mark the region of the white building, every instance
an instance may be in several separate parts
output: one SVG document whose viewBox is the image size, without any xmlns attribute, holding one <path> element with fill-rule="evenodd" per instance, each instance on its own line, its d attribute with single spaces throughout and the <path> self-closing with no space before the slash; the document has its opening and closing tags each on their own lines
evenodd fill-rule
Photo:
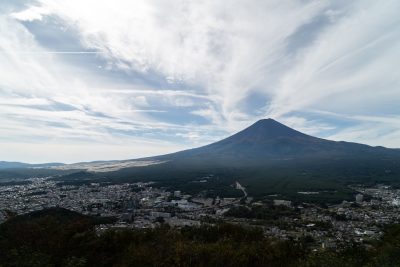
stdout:
<svg viewBox="0 0 400 267">
<path fill-rule="evenodd" d="M 161 217 L 162 218 L 171 218 L 171 213 L 162 212 L 158 212 L 152 211 L 151 214 L 152 217 L 157 218 Z"/>
<path fill-rule="evenodd" d="M 275 200 L 277 199 L 273 200 L 274 205 L 277 206 L 282 206 L 291 207 L 291 201 L 285 200 Z"/>
</svg>

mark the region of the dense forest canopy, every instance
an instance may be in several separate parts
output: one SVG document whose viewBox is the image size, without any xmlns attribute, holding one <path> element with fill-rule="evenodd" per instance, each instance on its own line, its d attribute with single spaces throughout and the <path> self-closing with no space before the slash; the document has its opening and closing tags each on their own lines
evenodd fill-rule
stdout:
<svg viewBox="0 0 400 267">
<path fill-rule="evenodd" d="M 26 215 L 17 216 L 0 225 L 0 267 L 11 266 L 123 266 L 202 266 L 206 267 L 235 266 L 241 267 L 276 266 L 399 266 L 400 260 L 400 226 L 396 225 L 389 227 L 381 241 L 364 246 L 351 245 L 345 250 L 338 252 L 323 250 L 316 252 L 311 251 L 308 246 L 311 241 L 306 238 L 295 242 L 274 240 L 264 237 L 262 231 L 258 228 L 250 228 L 229 224 L 203 225 L 199 227 L 185 227 L 181 229 L 171 228 L 165 225 L 152 229 L 120 230 L 110 230 L 100 234 L 95 231 L 95 225 L 108 222 L 96 218 L 85 216 L 63 209 L 50 209 Z"/>
</svg>

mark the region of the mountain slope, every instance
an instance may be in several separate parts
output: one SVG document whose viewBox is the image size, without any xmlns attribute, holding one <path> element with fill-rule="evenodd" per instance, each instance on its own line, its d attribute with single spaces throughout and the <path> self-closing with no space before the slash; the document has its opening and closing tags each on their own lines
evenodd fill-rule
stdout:
<svg viewBox="0 0 400 267">
<path fill-rule="evenodd" d="M 285 160 L 320 160 L 325 159 L 327 160 L 370 157 L 377 158 L 400 158 L 400 151 L 392 149 L 388 149 L 380 147 L 373 147 L 361 144 L 345 142 L 337 142 L 314 137 L 302 133 L 288 127 L 272 119 L 265 119 L 257 122 L 251 126 L 227 138 L 215 143 L 202 147 L 153 158 L 153 159 L 175 161 L 182 161 L 187 163 L 191 161 L 206 161 L 218 165 L 227 165 L 231 164 L 248 165 L 268 165 L 275 162 Z"/>
<path fill-rule="evenodd" d="M 314 137 L 299 132 L 271 119 L 259 121 L 247 128 L 223 140 L 201 147 L 170 154 L 155 157 L 117 162 L 113 162 L 113 171 L 95 171 L 94 167 L 64 176 L 57 179 L 70 183 L 83 183 L 95 180 L 100 181 L 124 182 L 137 181 L 154 181 L 163 186 L 182 190 L 193 194 L 205 191 L 224 196 L 235 194 L 230 184 L 238 181 L 247 188 L 250 195 L 265 196 L 271 194 L 281 194 L 295 198 L 299 196 L 297 192 L 302 191 L 317 191 L 322 193 L 314 197 L 340 200 L 353 197 L 347 185 L 358 183 L 368 184 L 385 183 L 400 186 L 400 150 L 377 147 L 354 143 L 332 141 Z M 208 177 L 207 182 L 199 183 L 204 177 Z M 63 170 L 69 167 L 63 166 Z"/>
</svg>

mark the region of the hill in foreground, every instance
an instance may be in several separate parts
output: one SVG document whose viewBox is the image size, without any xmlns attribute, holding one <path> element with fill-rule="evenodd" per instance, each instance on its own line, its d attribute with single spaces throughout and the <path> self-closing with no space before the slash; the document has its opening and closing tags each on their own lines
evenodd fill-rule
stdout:
<svg viewBox="0 0 400 267">
<path fill-rule="evenodd" d="M 356 244 L 352 244 L 340 251 L 321 250 L 317 252 L 311 252 L 312 245 L 307 238 L 301 238 L 296 241 L 284 241 L 274 240 L 264 237 L 260 228 L 247 228 L 237 225 L 226 224 L 204 225 L 197 227 L 187 227 L 180 229 L 174 229 L 163 225 L 154 229 L 111 230 L 101 233 L 97 233 L 89 218 L 67 210 L 59 209 L 51 209 L 16 217 L 0 225 L 0 267 L 17 266 L 21 267 L 44 266 L 76 267 L 91 266 L 101 267 L 106 266 L 175 266 L 212 267 L 223 266 L 227 267 L 288 266 L 307 267 L 326 266 L 398 266 L 400 252 L 399 248 L 400 232 L 400 227 L 396 225 L 387 228 L 382 240 L 370 244 L 368 248 Z"/>
</svg>

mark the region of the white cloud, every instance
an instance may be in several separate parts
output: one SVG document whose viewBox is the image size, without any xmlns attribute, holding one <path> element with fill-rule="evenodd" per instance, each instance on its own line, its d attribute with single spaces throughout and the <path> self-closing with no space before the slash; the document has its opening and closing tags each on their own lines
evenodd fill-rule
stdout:
<svg viewBox="0 0 400 267">
<path fill-rule="evenodd" d="M 400 54 L 395 51 L 400 51 L 400 31 L 398 26 L 400 22 L 399 16 L 400 2 L 396 1 L 388 1 L 384 3 L 372 1 L 359 1 L 351 13 L 347 15 L 325 29 L 312 44 L 299 55 L 292 68 L 285 73 L 275 92 L 268 114 L 278 117 L 292 111 L 301 110 L 305 108 L 314 107 L 338 112 L 344 109 L 354 112 L 361 112 L 362 110 L 355 111 L 353 103 L 362 102 L 361 108 L 365 109 L 368 104 L 364 101 L 384 102 L 388 97 L 387 93 L 391 91 L 391 96 L 400 99 L 400 93 L 398 89 L 400 78 L 397 74 L 397 64 L 400 60 Z M 381 92 L 387 92 L 383 96 Z"/>
<path fill-rule="evenodd" d="M 286 39 L 300 27 L 307 23 L 323 9 L 326 4 L 319 2 L 289 1 L 234 1 L 227 6 L 221 1 L 184 2 L 178 1 L 127 1 L 121 0 L 112 2 L 89 0 L 84 2 L 76 0 L 64 1 L 40 0 L 38 5 L 28 10 L 42 14 L 43 10 L 64 20 L 66 24 L 78 30 L 83 44 L 88 48 L 103 52 L 105 58 L 121 69 L 143 72 L 154 71 L 164 76 L 168 81 L 183 82 L 203 88 L 206 92 L 218 96 L 214 100 L 219 107 L 222 122 L 233 123 L 239 113 L 238 104 L 249 92 L 261 86 L 265 94 L 272 90 L 263 84 L 272 73 L 268 70 L 276 66 L 284 56 Z"/>
<path fill-rule="evenodd" d="M 13 13 L 11 16 L 16 19 L 23 21 L 27 21 L 42 20 L 43 16 L 49 14 L 49 12 L 47 9 L 35 6 L 33 6 L 23 11 L 17 13 Z"/>
<path fill-rule="evenodd" d="M 279 120 L 286 125 L 304 133 L 311 135 L 317 135 L 322 132 L 332 130 L 336 129 L 335 128 L 334 126 L 317 120 L 312 120 L 297 116 L 286 116 L 288 117 L 283 117 Z"/>
<path fill-rule="evenodd" d="M 340 141 L 343 140 L 355 142 L 359 143 L 363 143 L 375 146 L 383 146 L 393 148 L 398 148 L 399 146 L 398 140 L 400 140 L 400 124 L 399 126 L 400 118 L 395 119 L 397 123 L 395 125 L 384 123 L 385 119 L 383 117 L 382 120 L 378 122 L 371 122 L 355 123 L 354 126 L 343 129 L 339 132 L 335 134 L 328 136 L 329 139 Z"/>
<path fill-rule="evenodd" d="M 163 135 L 150 137 L 140 136 L 143 131 L 163 132 L 167 129 L 183 133 L 191 129 L 177 125 L 160 122 L 145 114 L 158 111 L 148 107 L 145 88 L 141 94 L 128 98 L 124 94 L 113 92 L 113 86 L 117 86 L 109 81 L 104 84 L 104 79 L 94 76 L 82 75 L 80 71 L 72 67 L 39 45 L 32 34 L 20 23 L 6 16 L 0 15 L 0 86 L 0 135 L 1 147 L 0 158 L 7 160 L 16 160 L 19 154 L 20 160 L 39 161 L 39 155 L 34 156 L 34 149 L 42 146 L 42 149 L 36 151 L 45 161 L 62 160 L 63 154 L 66 160 L 71 161 L 72 151 L 68 146 L 88 151 L 77 155 L 75 161 L 89 160 L 89 151 L 96 152 L 91 154 L 91 160 L 99 158 L 109 159 L 120 151 L 123 155 L 130 155 L 134 157 L 160 153 L 171 152 L 184 146 L 174 143 L 160 140 Z M 100 84 L 110 89 L 104 90 L 99 87 Z M 64 147 L 64 150 L 52 150 L 57 147 Z M 107 148 L 100 153 L 100 147 Z M 168 90 L 167 95 L 174 92 Z M 24 143 L 27 149 L 22 149 Z M 108 150 L 116 152 L 110 154 Z"/>
<path fill-rule="evenodd" d="M 42 143 L 0 142 L 2 149 L 0 156 L 1 158 L 5 158 L 10 161 L 22 161 L 32 163 L 57 162 L 74 163 L 78 161 L 108 160 L 127 159 L 132 159 L 147 156 L 151 156 L 173 152 L 185 148 L 182 146 L 178 146 L 175 144 L 160 144 L 154 145 L 138 140 L 136 142 L 132 140 L 126 140 L 125 144 L 101 144 L 101 143 L 94 145 L 86 143 L 60 143 L 52 142 Z M 24 150 L 23 154 L 19 153 Z M 7 151 L 6 154 L 2 151 Z"/>
<path fill-rule="evenodd" d="M 399 2 L 395 0 L 381 1 L 318 1 L 288 0 L 280 1 L 234 0 L 230 2 L 210 0 L 201 1 L 125 0 L 108 1 L 104 0 L 35 0 L 25 9 L 9 14 L 0 14 L 0 132 L 0 140 L 8 140 L 14 144 L 31 140 L 50 143 L 52 147 L 73 140 L 84 141 L 96 151 L 95 144 L 120 146 L 119 139 L 134 143 L 138 139 L 150 141 L 148 151 L 156 151 L 154 141 L 179 137 L 186 140 L 174 140 L 177 148 L 190 141 L 201 143 L 241 129 L 258 119 L 271 116 L 293 127 L 311 134 L 329 133 L 332 138 L 400 146 L 398 117 L 391 116 L 399 112 L 400 80 L 397 69 L 400 58 Z M 34 30 L 24 26 L 34 22 L 43 32 L 51 19 L 55 19 L 61 28 L 70 30 L 82 44 L 78 51 L 70 51 L 44 48 Z M 103 62 L 95 65 L 95 70 L 65 60 L 66 56 L 82 56 L 87 54 Z M 334 113 L 337 119 L 353 120 L 355 126 L 350 129 L 323 119 Z M 251 110 L 253 102 L 266 102 L 263 108 Z M 210 124 L 201 126 L 196 123 L 196 119 L 203 122 L 205 118 Z M 309 117 L 306 112 L 311 110 L 319 110 Z M 205 135 L 205 131 L 214 131 L 215 135 Z M 180 113 L 184 119 L 173 117 Z M 247 99 L 256 94 L 258 99 Z M 139 146 L 146 153 L 145 146 Z M 375 127 L 368 132 L 368 127 Z"/>
</svg>

